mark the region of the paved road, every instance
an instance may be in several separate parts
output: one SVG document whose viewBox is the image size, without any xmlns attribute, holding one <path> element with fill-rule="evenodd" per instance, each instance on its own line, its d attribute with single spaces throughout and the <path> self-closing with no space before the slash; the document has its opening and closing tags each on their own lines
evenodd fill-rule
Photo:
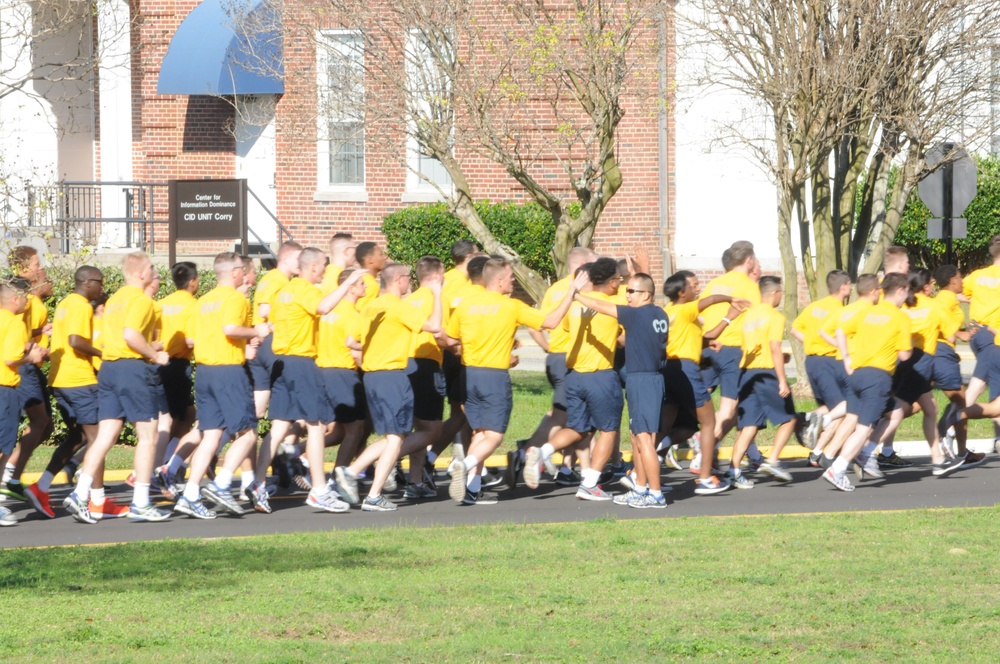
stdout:
<svg viewBox="0 0 1000 664">
<path fill-rule="evenodd" d="M 535 493 L 521 487 L 512 492 L 500 492 L 501 503 L 493 506 L 459 507 L 447 499 L 443 476 L 437 501 L 419 504 L 402 504 L 396 513 L 363 513 L 356 509 L 346 514 L 321 514 L 304 506 L 304 494 L 274 498 L 275 513 L 268 515 L 251 513 L 242 518 L 222 517 L 208 523 L 180 516 L 163 523 L 137 523 L 122 519 L 90 525 L 76 523 L 60 507 L 56 520 L 43 519 L 25 504 L 7 502 L 22 520 L 18 526 L 0 529 L 0 547 L 16 547 L 106 543 L 173 538 L 211 538 L 368 527 L 405 526 L 411 527 L 446 526 L 495 522 L 530 523 L 582 521 L 613 515 L 619 518 L 674 518 L 688 516 L 714 516 L 996 505 L 1000 491 L 1000 459 L 993 453 L 984 465 L 941 479 L 931 477 L 927 465 L 896 471 L 885 480 L 864 482 L 854 493 L 841 493 L 819 478 L 819 471 L 808 467 L 803 459 L 786 460 L 794 478 L 791 484 L 782 484 L 763 478 L 754 489 L 711 496 L 695 496 L 688 471 L 673 471 L 665 475 L 665 483 L 674 489 L 668 496 L 671 505 L 665 510 L 638 510 L 605 503 L 590 503 L 574 499 L 572 489 L 544 483 Z M 53 504 L 60 504 L 69 487 L 55 487 Z M 110 486 L 109 494 L 130 496 L 125 485 Z M 914 458 L 915 463 L 927 464 L 927 458 Z M 621 489 L 614 484 L 606 487 L 617 493 Z"/>
</svg>

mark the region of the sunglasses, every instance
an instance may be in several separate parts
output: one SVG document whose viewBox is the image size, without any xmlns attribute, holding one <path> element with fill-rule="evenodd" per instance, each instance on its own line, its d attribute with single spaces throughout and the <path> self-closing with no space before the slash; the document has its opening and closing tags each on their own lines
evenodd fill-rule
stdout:
<svg viewBox="0 0 1000 664">
<path fill-rule="evenodd" d="M 627 288 L 625 292 L 627 293 L 625 294 L 646 293 L 650 293 L 650 291 L 643 290 L 637 289 L 631 289 Z"/>
</svg>

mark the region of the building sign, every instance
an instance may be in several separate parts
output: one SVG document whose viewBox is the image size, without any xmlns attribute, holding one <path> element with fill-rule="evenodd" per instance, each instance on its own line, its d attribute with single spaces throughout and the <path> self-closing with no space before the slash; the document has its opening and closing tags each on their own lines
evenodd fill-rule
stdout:
<svg viewBox="0 0 1000 664">
<path fill-rule="evenodd" d="M 169 182 L 170 240 L 170 261 L 172 265 L 176 260 L 176 245 L 177 241 L 200 240 L 241 240 L 244 253 L 247 247 L 247 181 L 243 179 L 226 180 L 173 180 Z"/>
</svg>

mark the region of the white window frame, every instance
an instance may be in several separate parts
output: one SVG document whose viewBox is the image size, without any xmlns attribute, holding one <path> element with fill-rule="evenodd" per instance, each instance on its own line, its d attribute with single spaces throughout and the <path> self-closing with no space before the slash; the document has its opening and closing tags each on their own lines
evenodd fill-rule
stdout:
<svg viewBox="0 0 1000 664">
<path fill-rule="evenodd" d="M 359 94 L 362 106 L 358 111 L 360 117 L 355 121 L 361 123 L 361 131 L 364 132 L 364 117 L 363 100 L 365 94 L 363 64 L 363 37 L 361 31 L 346 29 L 329 29 L 317 31 L 316 73 L 317 79 L 317 187 L 314 200 L 329 201 L 367 202 L 367 142 L 362 140 L 362 154 L 361 182 L 355 183 L 344 182 L 336 183 L 331 182 L 331 142 L 330 137 L 331 111 L 327 100 L 333 89 L 329 79 L 332 51 L 337 50 L 344 56 L 356 58 L 359 77 L 361 82 Z M 353 53 L 349 51 L 352 47 L 345 44 L 344 36 L 355 38 L 362 51 Z M 352 120 L 344 119 L 345 124 Z"/>
<path fill-rule="evenodd" d="M 422 154 L 419 150 L 416 139 L 409 135 L 407 142 L 407 160 L 406 179 L 402 202 L 437 202 L 442 200 L 442 192 L 451 193 L 454 189 L 451 178 L 437 160 Z M 413 28 L 407 36 L 406 70 L 409 80 L 410 94 L 414 95 L 412 88 L 416 86 L 414 79 L 421 75 L 416 67 L 433 66 L 433 61 L 429 61 L 426 54 L 421 57 L 419 46 L 420 32 Z M 438 187 L 420 177 L 422 159 L 437 162 L 446 179 L 437 182 Z M 421 109 L 427 106 L 426 101 L 417 101 Z M 455 135 L 453 126 L 451 135 Z"/>
</svg>

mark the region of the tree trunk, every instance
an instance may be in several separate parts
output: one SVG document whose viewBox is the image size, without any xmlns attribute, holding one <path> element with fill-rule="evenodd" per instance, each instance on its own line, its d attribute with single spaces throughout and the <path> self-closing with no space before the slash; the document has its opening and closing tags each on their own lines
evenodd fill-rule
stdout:
<svg viewBox="0 0 1000 664">
<path fill-rule="evenodd" d="M 863 271 L 867 273 L 876 271 L 882 266 L 884 250 L 891 246 L 901 221 L 906 202 L 916 183 L 920 160 L 918 151 L 911 146 L 909 153 L 898 173 L 891 192 L 888 198 L 891 203 L 886 209 L 885 218 L 871 252 L 865 261 Z"/>
</svg>

